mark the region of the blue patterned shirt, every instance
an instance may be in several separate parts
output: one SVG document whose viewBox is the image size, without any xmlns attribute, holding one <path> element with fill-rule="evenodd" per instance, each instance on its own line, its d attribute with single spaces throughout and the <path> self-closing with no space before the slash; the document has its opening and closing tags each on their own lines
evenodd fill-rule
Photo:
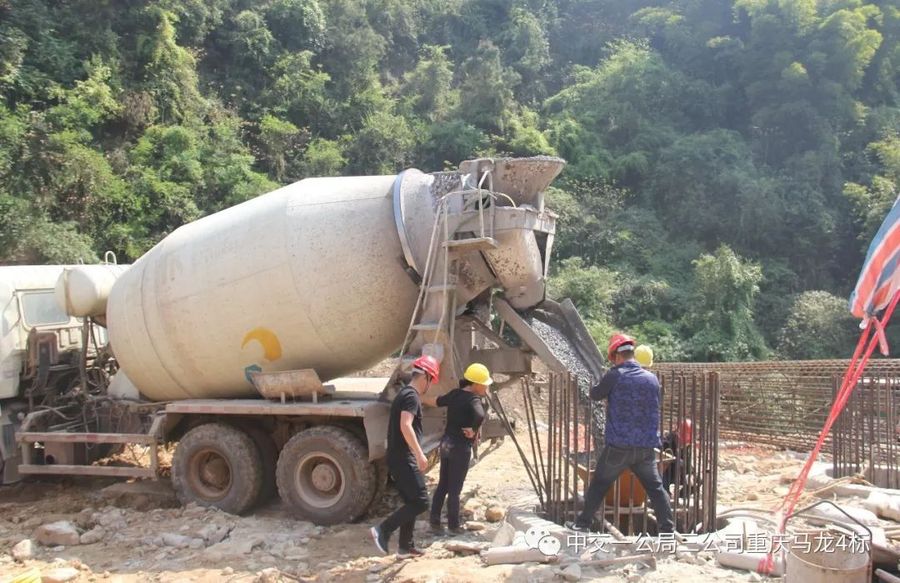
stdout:
<svg viewBox="0 0 900 583">
<path fill-rule="evenodd" d="M 605 440 L 607 445 L 626 447 L 637 447 L 656 448 L 661 446 L 659 435 L 660 413 L 660 387 L 657 377 L 644 369 L 636 362 L 632 360 L 610 369 L 590 392 L 591 399 L 598 401 L 606 398 L 608 402 L 606 418 Z"/>
</svg>

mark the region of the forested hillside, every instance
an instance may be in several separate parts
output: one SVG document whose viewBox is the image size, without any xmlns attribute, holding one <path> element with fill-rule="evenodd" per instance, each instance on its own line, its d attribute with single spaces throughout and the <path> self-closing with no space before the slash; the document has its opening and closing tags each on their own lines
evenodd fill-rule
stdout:
<svg viewBox="0 0 900 583">
<path fill-rule="evenodd" d="M 637 334 L 667 360 L 846 356 L 856 329 L 844 306 L 868 241 L 895 198 L 900 180 L 900 0 L 256 0 L 0 0 L 0 263 L 92 261 L 108 249 L 131 261 L 179 225 L 310 175 L 392 173 L 409 166 L 434 171 L 474 156 L 555 154 L 570 162 L 550 196 L 561 217 L 553 293 L 574 297 L 598 339 L 618 327 Z"/>
</svg>

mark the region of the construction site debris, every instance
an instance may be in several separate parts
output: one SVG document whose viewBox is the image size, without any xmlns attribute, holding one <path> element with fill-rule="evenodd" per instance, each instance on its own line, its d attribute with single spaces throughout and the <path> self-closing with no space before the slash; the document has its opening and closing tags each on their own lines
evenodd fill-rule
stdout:
<svg viewBox="0 0 900 583">
<path fill-rule="evenodd" d="M 516 535 L 516 531 L 514 527 L 508 523 L 505 522 L 497 529 L 490 544 L 494 547 L 508 546 L 513 544 Z"/>
<path fill-rule="evenodd" d="M 580 564 L 575 563 L 566 567 L 559 572 L 559 574 L 564 580 L 569 581 L 579 581 L 582 577 L 582 570 Z"/>
<path fill-rule="evenodd" d="M 629 555 L 614 558 L 593 560 L 582 561 L 580 565 L 586 566 L 603 568 L 625 564 L 635 563 L 639 563 L 644 565 L 651 569 L 657 569 L 657 561 L 655 555 L 648 553 L 643 554 Z"/>
<path fill-rule="evenodd" d="M 24 539 L 11 548 L 11 556 L 17 561 L 22 562 L 32 558 L 34 554 L 33 543 L 31 539 Z"/>
<path fill-rule="evenodd" d="M 85 545 L 94 544 L 101 541 L 106 535 L 106 531 L 103 527 L 98 525 L 92 529 L 80 535 L 80 544 Z"/>
<path fill-rule="evenodd" d="M 481 553 L 481 557 L 486 565 L 512 564 L 531 563 L 549 563 L 557 561 L 557 556 L 544 554 L 540 549 L 516 545 L 515 546 L 497 547 L 491 548 L 486 550 Z"/>
<path fill-rule="evenodd" d="M 77 569 L 69 567 L 62 567 L 60 568 L 52 569 L 41 574 L 41 583 L 65 583 L 77 579 L 81 573 Z"/>
<path fill-rule="evenodd" d="M 767 558 L 767 553 L 757 553 L 734 551 L 721 551 L 716 554 L 716 561 L 722 566 L 749 571 L 756 572 L 760 566 Z M 772 574 L 779 576 L 784 575 L 784 562 L 780 555 L 773 556 L 774 563 L 772 569 Z"/>
<path fill-rule="evenodd" d="M 77 529 L 71 522 L 65 521 L 59 521 L 40 526 L 35 530 L 34 537 L 41 545 L 50 547 L 63 546 L 72 546 L 80 544 L 80 535 Z"/>
<path fill-rule="evenodd" d="M 495 505 L 490 507 L 485 510 L 485 520 L 492 523 L 502 521 L 505 515 L 505 512 L 503 508 Z"/>
<path fill-rule="evenodd" d="M 880 491 L 872 491 L 864 503 L 865 508 L 872 512 L 879 517 L 885 518 L 900 522 L 900 492 L 896 495 L 890 495 Z"/>
<path fill-rule="evenodd" d="M 459 541 L 452 541 L 445 544 L 443 548 L 449 551 L 456 553 L 472 554 L 481 552 L 490 548 L 490 545 L 486 543 Z"/>
</svg>

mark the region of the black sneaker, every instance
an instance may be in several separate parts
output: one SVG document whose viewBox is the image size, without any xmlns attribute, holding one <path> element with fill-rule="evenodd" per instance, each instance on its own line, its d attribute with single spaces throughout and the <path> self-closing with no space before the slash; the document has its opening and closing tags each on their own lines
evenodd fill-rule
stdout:
<svg viewBox="0 0 900 583">
<path fill-rule="evenodd" d="M 461 535 L 466 534 L 466 531 L 460 526 L 456 526 L 454 527 L 449 527 L 448 529 L 451 534 L 456 535 Z"/>
<path fill-rule="evenodd" d="M 424 555 L 424 552 L 414 547 L 406 549 L 399 549 L 398 555 L 404 557 L 419 557 Z"/>
<path fill-rule="evenodd" d="M 432 534 L 440 536 L 446 534 L 443 526 L 440 522 L 434 523 L 436 522 L 430 522 L 430 529 Z"/>
<path fill-rule="evenodd" d="M 576 522 L 570 521 L 565 522 L 565 527 L 570 530 L 577 531 L 575 532 L 589 533 L 591 529 L 587 526 L 580 525 Z"/>
<path fill-rule="evenodd" d="M 372 538 L 373 542 L 382 555 L 388 555 L 388 546 L 387 541 L 383 535 L 379 526 L 372 526 L 369 531 Z"/>
</svg>

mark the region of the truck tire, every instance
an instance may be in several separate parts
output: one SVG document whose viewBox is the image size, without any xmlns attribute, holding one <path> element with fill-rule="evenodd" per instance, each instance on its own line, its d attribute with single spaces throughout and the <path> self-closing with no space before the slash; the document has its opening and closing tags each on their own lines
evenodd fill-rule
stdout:
<svg viewBox="0 0 900 583">
<path fill-rule="evenodd" d="M 257 446 L 248 434 L 232 426 L 219 423 L 208 423 L 192 428 L 182 437 L 177 446 L 172 461 L 172 483 L 180 500 L 184 503 L 193 502 L 203 506 L 212 506 L 233 514 L 240 514 L 250 509 L 259 497 L 263 480 L 263 463 Z"/>
<path fill-rule="evenodd" d="M 271 500 L 277 493 L 276 478 L 276 468 L 278 453 L 276 445 L 271 435 L 263 429 L 254 425 L 248 425 L 241 428 L 251 437 L 254 442 L 260 455 L 263 473 L 262 480 L 262 484 L 259 496 L 253 506 L 259 506 L 264 504 Z"/>
<path fill-rule="evenodd" d="M 279 454 L 276 471 L 278 491 L 282 500 L 289 505 L 300 518 L 322 525 L 329 525 L 353 521 L 361 516 L 372 501 L 377 484 L 375 466 L 369 462 L 366 446 L 351 432 L 342 428 L 331 426 L 318 426 L 306 429 L 294 435 L 285 445 Z"/>
<path fill-rule="evenodd" d="M 382 458 L 370 463 L 375 469 L 375 478 L 376 482 L 372 494 L 372 499 L 366 507 L 366 513 L 371 514 L 371 510 L 377 507 L 377 506 L 384 496 L 387 489 L 388 482 L 390 477 L 386 459 Z"/>
</svg>

